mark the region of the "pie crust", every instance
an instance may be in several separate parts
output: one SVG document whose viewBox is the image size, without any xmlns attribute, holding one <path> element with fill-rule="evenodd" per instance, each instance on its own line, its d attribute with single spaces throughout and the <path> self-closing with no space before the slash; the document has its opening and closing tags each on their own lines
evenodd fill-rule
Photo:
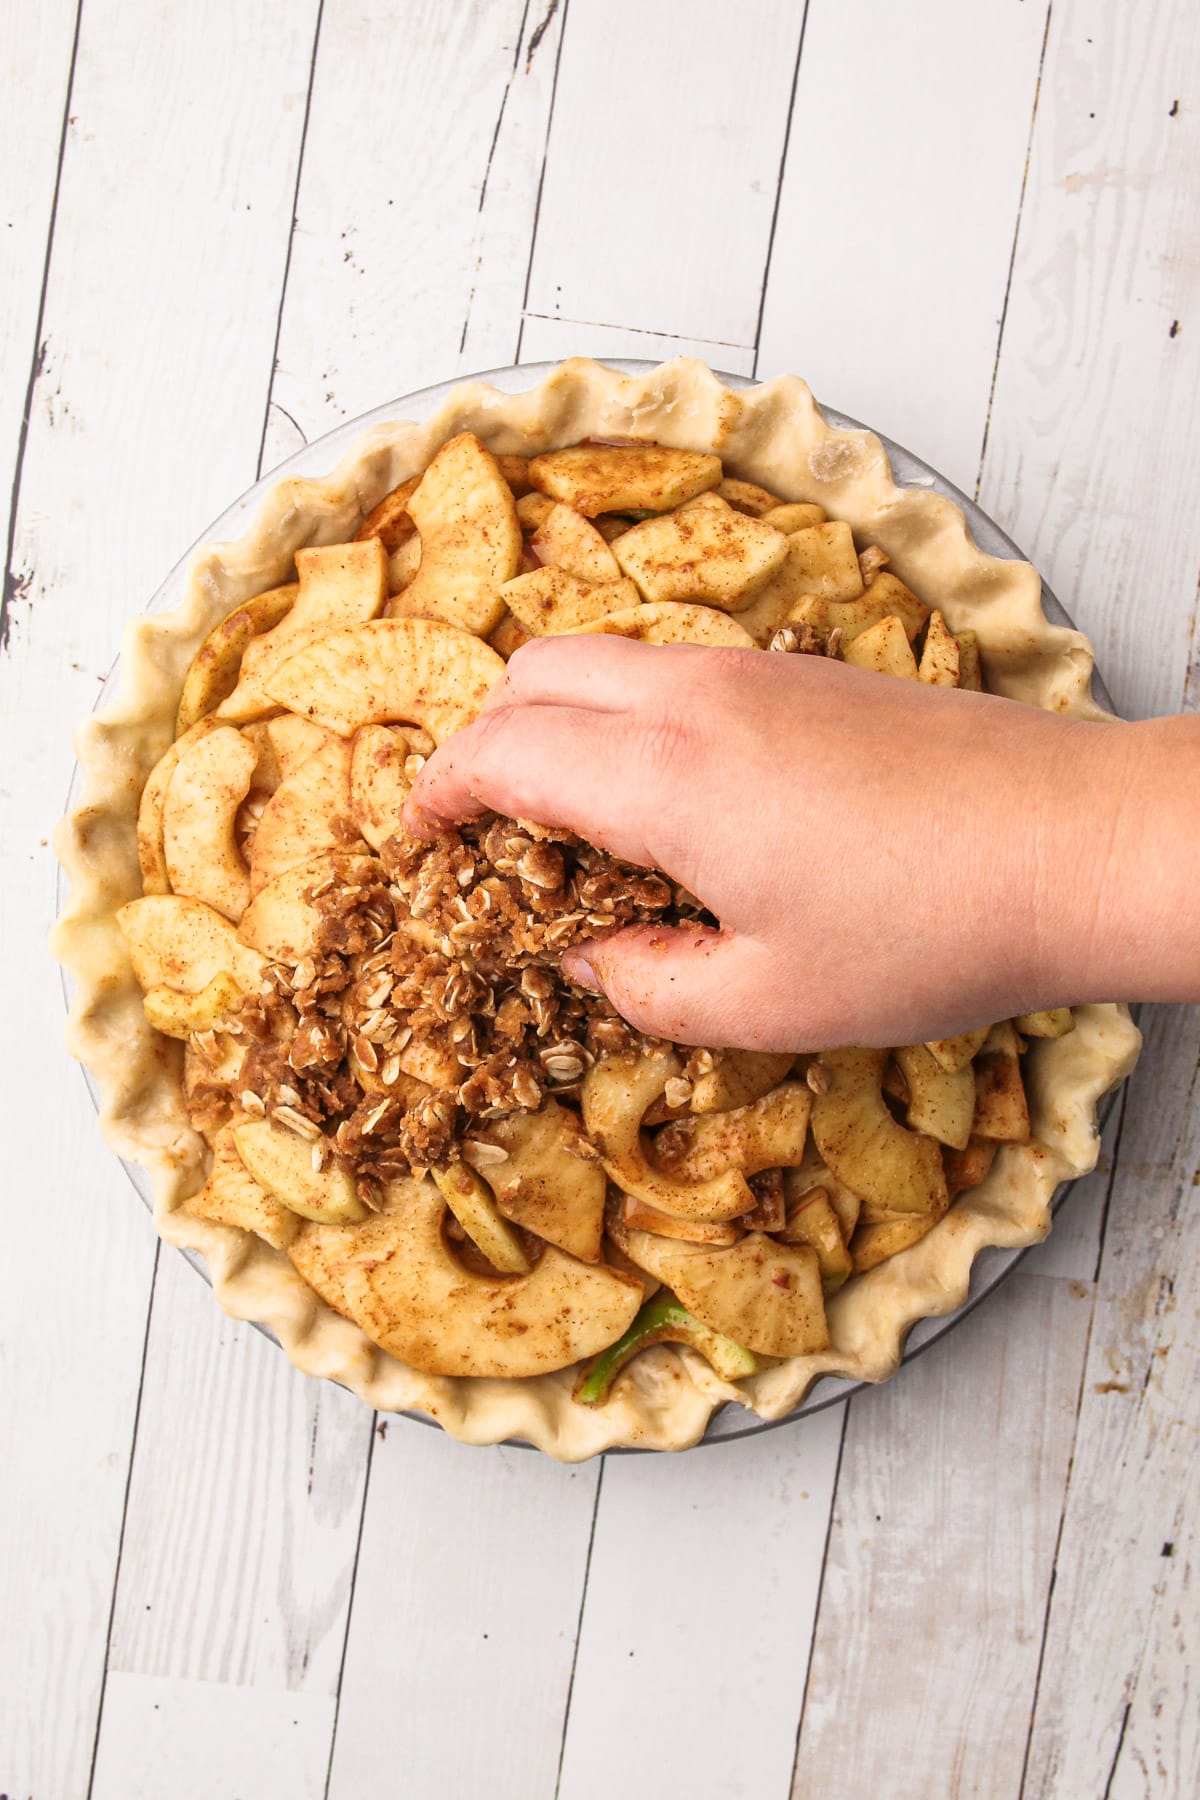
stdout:
<svg viewBox="0 0 1200 1800">
<path fill-rule="evenodd" d="M 785 375 L 746 390 L 729 390 L 699 361 L 681 358 L 630 376 L 584 358 L 565 361 L 533 390 L 509 395 L 477 381 L 454 389 L 431 419 L 372 426 L 326 479 L 285 478 L 269 492 L 253 525 L 237 542 L 205 546 L 191 559 L 184 602 L 176 611 L 132 620 L 124 638 L 118 699 L 77 733 L 84 798 L 56 832 L 56 850 L 71 879 L 71 895 L 53 934 L 53 950 L 75 978 L 67 1045 L 100 1084 L 100 1127 L 109 1146 L 153 1177 L 155 1225 L 165 1242 L 198 1250 L 207 1262 L 217 1300 L 230 1315 L 267 1325 L 300 1370 L 344 1383 L 376 1409 L 423 1412 L 460 1440 L 481 1444 L 521 1438 L 561 1460 L 576 1461 L 614 1446 L 677 1450 L 695 1444 L 721 1402 L 737 1400 L 767 1421 L 785 1417 L 822 1374 L 879 1382 L 898 1367 L 906 1331 L 921 1318 L 949 1313 L 965 1302 L 973 1259 L 987 1246 L 1020 1247 L 1046 1236 L 1055 1187 L 1094 1168 L 1098 1152 L 1096 1101 L 1132 1070 L 1141 1039 L 1124 1006 L 1080 1006 L 1073 1034 L 1031 1042 L 1025 1065 L 1033 1134 L 1029 1146 L 1004 1145 L 984 1183 L 964 1193 L 922 1241 L 846 1285 L 828 1304 L 829 1350 L 783 1361 L 733 1388 L 690 1351 L 662 1344 L 637 1357 L 601 1408 L 573 1402 L 574 1370 L 521 1379 L 435 1377 L 411 1371 L 323 1303 L 280 1252 L 242 1230 L 191 1218 L 178 1207 L 205 1180 L 208 1150 L 189 1122 L 180 1087 L 180 1046 L 151 1031 L 114 914 L 141 890 L 134 826 L 143 782 L 172 739 L 177 700 L 190 659 L 210 629 L 236 605 L 289 579 L 297 548 L 352 538 L 363 515 L 458 431 L 472 431 L 496 453 L 530 454 L 593 437 L 635 437 L 721 455 L 729 472 L 791 499 L 817 502 L 887 554 L 898 576 L 943 613 L 951 630 L 976 630 L 990 691 L 1079 718 L 1106 718 L 1090 695 L 1093 650 L 1084 635 L 1049 623 L 1042 612 L 1039 575 L 1028 563 L 986 556 L 971 540 L 961 508 L 937 492 L 897 486 L 878 437 L 828 425 L 801 379 Z"/>
</svg>

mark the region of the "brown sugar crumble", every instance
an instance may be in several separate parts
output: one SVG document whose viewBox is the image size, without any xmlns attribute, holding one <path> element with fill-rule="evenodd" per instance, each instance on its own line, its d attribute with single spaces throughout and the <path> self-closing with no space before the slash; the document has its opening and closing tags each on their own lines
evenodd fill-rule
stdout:
<svg viewBox="0 0 1200 1800">
<path fill-rule="evenodd" d="M 464 1159 L 482 1162 L 495 1147 L 471 1140 L 472 1129 L 510 1112 L 536 1110 L 547 1096 L 577 1104 L 582 1079 L 597 1057 L 656 1045 L 624 1023 L 603 996 L 576 987 L 561 975 L 561 954 L 571 946 L 637 923 L 713 923 L 698 901 L 657 873 L 629 865 L 569 834 L 493 816 L 428 844 L 398 833 L 374 856 L 364 844 L 352 885 L 327 878 L 306 895 L 320 915 L 315 953 L 296 964 L 271 963 L 260 994 L 245 1002 L 234 1023 L 248 1051 L 227 1101 L 232 1109 L 257 1109 L 313 1143 L 314 1168 L 335 1160 L 354 1174 L 369 1205 L 388 1181 Z"/>
</svg>

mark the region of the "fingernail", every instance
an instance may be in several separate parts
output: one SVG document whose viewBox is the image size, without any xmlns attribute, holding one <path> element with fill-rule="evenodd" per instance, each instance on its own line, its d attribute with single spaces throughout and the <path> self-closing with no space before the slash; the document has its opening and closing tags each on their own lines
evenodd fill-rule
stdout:
<svg viewBox="0 0 1200 1800">
<path fill-rule="evenodd" d="M 572 984 L 598 994 L 603 991 L 593 965 L 584 954 L 576 949 L 563 954 L 562 969 L 565 976 Z"/>
</svg>

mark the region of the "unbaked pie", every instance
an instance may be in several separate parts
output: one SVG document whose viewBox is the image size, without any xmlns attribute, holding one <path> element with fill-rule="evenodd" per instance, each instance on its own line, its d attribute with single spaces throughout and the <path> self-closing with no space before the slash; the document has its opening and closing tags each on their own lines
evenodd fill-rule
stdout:
<svg viewBox="0 0 1200 1800">
<path fill-rule="evenodd" d="M 1032 569 L 982 555 L 944 497 L 895 487 L 876 438 L 830 428 L 794 377 L 736 394 L 684 359 L 635 378 L 576 360 L 525 396 L 465 385 L 428 424 L 376 428 L 327 480 L 281 482 L 246 538 L 199 553 L 182 610 L 132 627 L 120 705 L 80 734 L 90 792 L 59 838 L 74 890 L 56 945 L 79 979 L 70 1042 L 103 1083 L 105 1135 L 154 1174 L 162 1236 L 202 1250 L 223 1306 L 269 1325 L 300 1367 L 345 1381 L 378 1407 L 420 1409 L 472 1442 L 520 1436 L 569 1459 L 615 1444 L 678 1448 L 697 1440 L 716 1404 L 735 1399 L 768 1419 L 789 1412 L 820 1373 L 886 1377 L 914 1320 L 961 1304 L 976 1251 L 1044 1236 L 1054 1186 L 1095 1162 L 1095 1099 L 1131 1067 L 1139 1040 L 1122 1008 L 1030 1015 L 942 1043 L 796 1057 L 650 1041 L 561 974 L 564 949 L 632 922 L 708 920 L 697 900 L 667 879 L 535 822 L 489 817 L 431 845 L 407 838 L 398 821 L 412 779 L 436 745 L 471 719 L 519 643 L 564 631 L 836 657 L 895 678 L 977 687 L 1092 716 L 1087 642 L 1045 622 Z"/>
</svg>

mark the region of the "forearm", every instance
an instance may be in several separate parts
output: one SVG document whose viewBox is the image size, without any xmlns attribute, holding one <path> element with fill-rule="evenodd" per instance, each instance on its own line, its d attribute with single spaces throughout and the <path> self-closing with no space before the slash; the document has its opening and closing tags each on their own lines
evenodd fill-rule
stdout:
<svg viewBox="0 0 1200 1800">
<path fill-rule="evenodd" d="M 1083 729 L 1077 734 L 1070 787 L 1059 796 L 1054 844 L 1044 843 L 1039 861 L 1043 880 L 1039 958 L 1043 1002 L 1114 999 L 1158 1001 L 1200 1001 L 1200 717 L 1182 717 Z"/>
</svg>

